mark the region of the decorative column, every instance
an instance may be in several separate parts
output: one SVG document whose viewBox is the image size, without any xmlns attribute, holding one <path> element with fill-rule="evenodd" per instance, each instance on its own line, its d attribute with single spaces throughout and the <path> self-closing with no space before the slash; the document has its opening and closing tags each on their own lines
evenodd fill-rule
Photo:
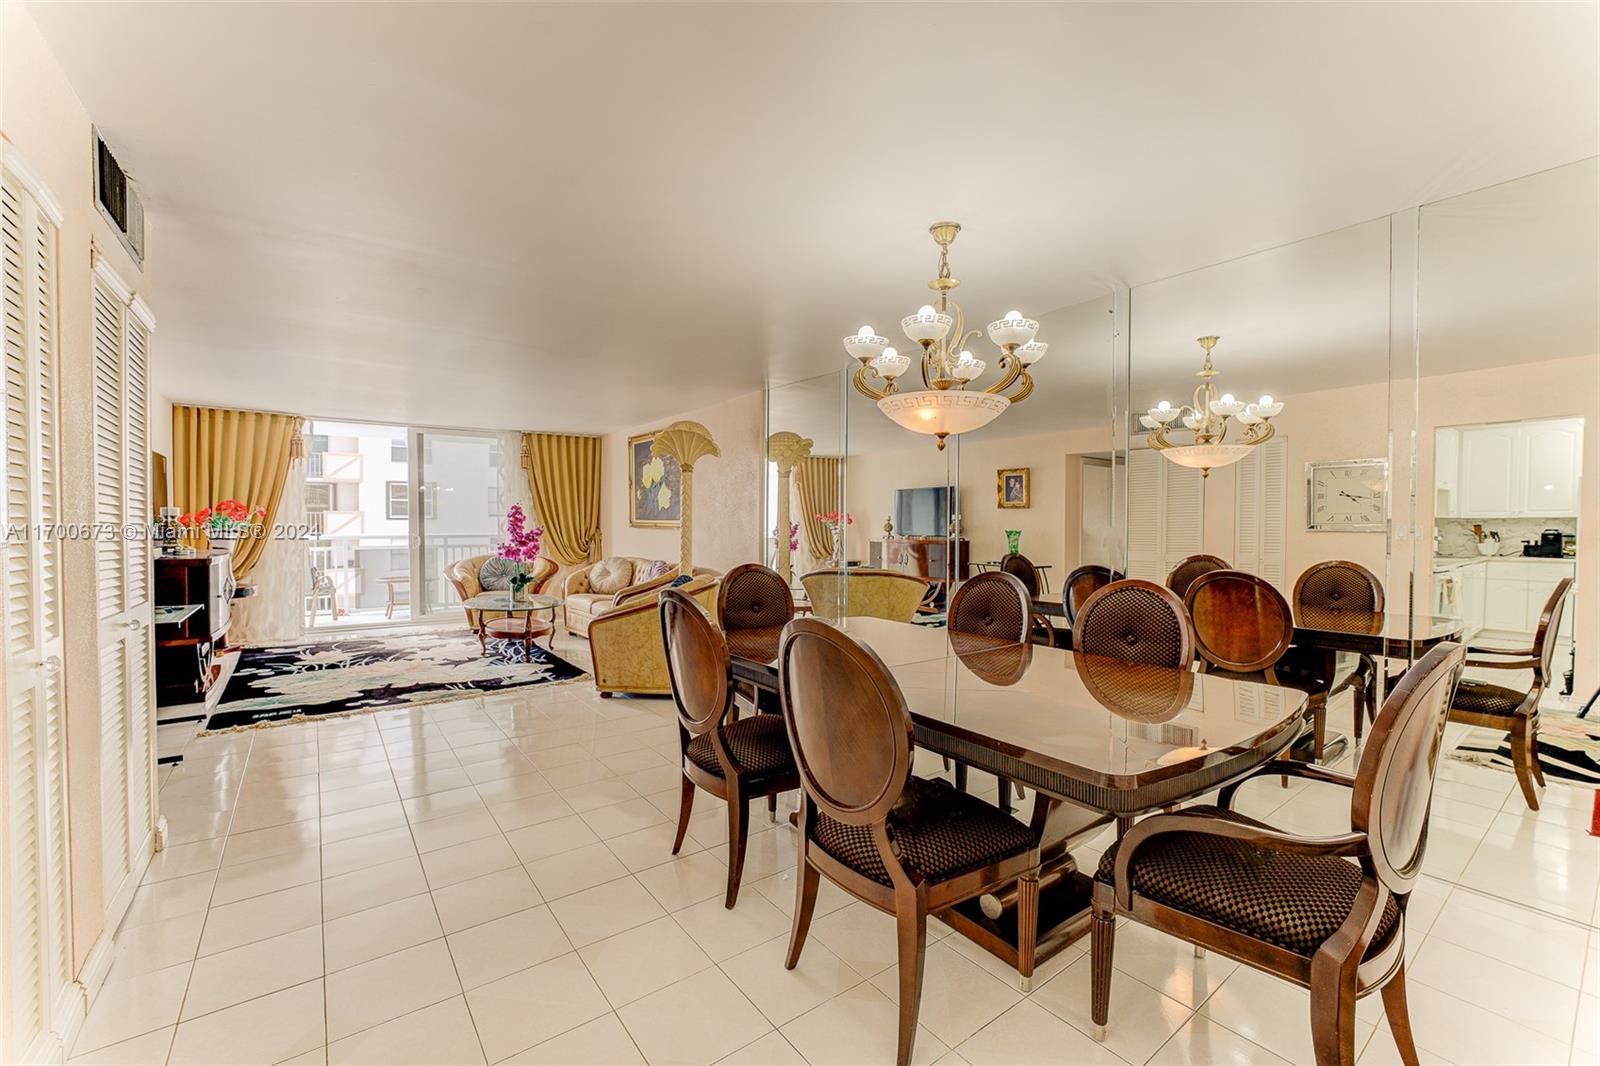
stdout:
<svg viewBox="0 0 1600 1066">
<path fill-rule="evenodd" d="M 694 463 L 703 457 L 720 457 L 720 451 L 707 428 L 699 423 L 691 421 L 677 421 L 658 433 L 652 446 L 652 456 L 671 457 L 678 461 L 681 473 L 680 490 L 681 507 L 680 530 L 680 573 L 686 575 L 692 574 L 692 481 Z"/>
<path fill-rule="evenodd" d="M 792 586 L 793 580 L 789 530 L 791 525 L 791 475 L 796 464 L 810 455 L 814 441 L 789 431 L 779 431 L 768 438 L 768 458 L 776 465 L 778 473 L 777 515 L 775 535 L 777 571 Z"/>
</svg>

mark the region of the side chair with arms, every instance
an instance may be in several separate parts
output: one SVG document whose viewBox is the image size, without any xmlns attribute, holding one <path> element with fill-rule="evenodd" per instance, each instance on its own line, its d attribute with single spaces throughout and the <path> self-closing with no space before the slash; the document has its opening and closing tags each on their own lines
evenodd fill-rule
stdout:
<svg viewBox="0 0 1600 1066">
<path fill-rule="evenodd" d="M 1299 576 L 1292 591 L 1295 611 L 1314 624 L 1318 616 L 1353 612 L 1383 616 L 1386 600 L 1382 584 L 1371 571 L 1357 563 L 1343 560 L 1333 560 L 1314 564 Z M 1375 718 L 1377 713 L 1378 667 L 1374 657 L 1364 654 L 1328 653 L 1323 671 L 1330 673 L 1330 699 L 1347 688 L 1354 689 L 1354 736 L 1359 743 L 1364 729 L 1364 720 Z"/>
<path fill-rule="evenodd" d="M 946 627 L 949 632 L 995 639 L 1013 644 L 1027 644 L 1029 637 L 1032 603 L 1024 582 L 1010 572 L 993 571 L 977 575 L 961 585 L 950 602 Z M 1007 778 L 998 778 L 1000 806 L 1009 807 L 1012 784 Z M 967 782 L 967 766 L 958 762 L 955 766 L 956 787 L 965 791 Z"/>
<path fill-rule="evenodd" d="M 1514 770 L 1528 808 L 1539 810 L 1545 781 L 1538 754 L 1539 701 L 1552 681 L 1552 663 L 1566 602 L 1573 580 L 1566 577 L 1556 586 L 1543 607 L 1532 648 L 1516 649 L 1470 646 L 1467 666 L 1476 668 L 1532 671 L 1532 685 L 1526 692 L 1470 678 L 1462 681 L 1450 706 L 1450 721 L 1508 732 Z"/>
<path fill-rule="evenodd" d="M 666 651 L 656 612 L 659 598 L 667 589 L 652 586 L 616 594 L 617 604 L 589 620 L 588 638 L 591 655 L 593 682 L 601 698 L 610 698 L 617 693 L 660 696 L 669 695 L 671 688 Z M 715 609 L 719 577 L 699 575 L 672 590 L 695 599 L 708 612 Z"/>
<path fill-rule="evenodd" d="M 484 592 L 479 576 L 484 564 L 495 556 L 487 555 L 477 555 L 455 561 L 445 567 L 444 575 L 462 600 L 469 599 Z M 525 591 L 530 595 L 541 594 L 559 569 L 559 565 L 550 557 L 541 555 L 535 562 L 530 573 L 531 580 Z M 481 612 L 464 608 L 468 626 L 475 631 L 479 629 L 479 613 L 484 615 L 484 622 L 506 617 L 506 612 L 490 611 Z"/>
<path fill-rule="evenodd" d="M 782 717 L 765 713 L 731 720 L 734 688 L 726 640 L 699 602 L 677 589 L 661 592 L 658 609 L 661 638 L 667 650 L 668 671 L 678 718 L 682 775 L 680 813 L 672 853 L 679 853 L 690 821 L 696 789 L 703 789 L 727 803 L 729 859 L 725 906 L 732 909 L 738 896 L 747 846 L 749 800 L 761 796 L 772 797 L 799 787 L 797 771 Z"/>
<path fill-rule="evenodd" d="M 796 900 L 786 969 L 796 967 L 804 946 L 822 875 L 854 897 L 896 918 L 898 952 L 898 1065 L 910 1062 L 916 1033 L 923 979 L 927 918 L 966 900 L 1016 886 L 1020 929 L 1036 930 L 1040 871 L 1039 832 L 992 806 L 945 783 L 913 777 L 913 723 L 900 688 L 877 654 L 821 619 L 801 617 L 788 624 L 778 657 L 784 716 L 803 786 Z M 1031 976 L 1035 944 L 1026 934 L 1018 965 Z"/>
<path fill-rule="evenodd" d="M 771 630 L 784 625 L 795 616 L 796 610 L 792 592 L 788 584 L 777 571 L 757 563 L 747 563 L 732 568 L 723 578 L 717 598 L 716 612 L 719 624 L 730 643 L 737 644 L 739 633 L 754 630 Z M 777 713 L 781 708 L 775 691 L 757 690 L 752 685 L 751 702 L 756 708 Z"/>
<path fill-rule="evenodd" d="M 1308 694 L 1307 714 L 1311 721 L 1311 759 L 1321 761 L 1324 751 L 1329 684 L 1318 669 L 1318 657 L 1293 650 L 1294 619 L 1289 604 L 1273 585 L 1259 576 L 1236 570 L 1217 570 L 1199 576 L 1191 583 L 1185 599 L 1203 672 L 1244 680 L 1298 689 Z"/>
<path fill-rule="evenodd" d="M 1381 989 L 1385 1011 L 1403 1062 L 1418 1064 L 1406 1002 L 1404 925 L 1407 902 L 1422 865 L 1432 796 L 1450 701 L 1466 657 L 1462 646 L 1444 642 L 1430 651 L 1391 693 L 1374 725 L 1370 745 L 1355 776 L 1297 762 L 1275 761 L 1258 768 L 1257 774 L 1290 774 L 1352 789 L 1350 832 L 1313 838 L 1285 832 L 1234 812 L 1230 806 L 1241 781 L 1224 788 L 1217 806 L 1198 806 L 1145 819 L 1104 852 L 1094 883 L 1091 926 L 1091 1015 L 1097 1038 L 1103 1039 L 1109 1015 L 1116 919 L 1119 914 L 1195 944 L 1197 956 L 1207 948 L 1309 989 L 1313 1045 L 1317 1066 L 1354 1066 L 1356 999 Z"/>
<path fill-rule="evenodd" d="M 1179 562 L 1167 576 L 1165 585 L 1181 599 L 1186 595 L 1189 585 L 1202 574 L 1217 570 L 1230 568 L 1226 560 L 1214 555 L 1204 554 L 1196 554 L 1187 557 Z"/>
<path fill-rule="evenodd" d="M 903 622 L 911 622 L 928 592 L 928 581 L 911 575 L 885 569 L 849 568 L 816 570 L 801 576 L 801 582 L 814 613 L 822 617 L 868 616 Z"/>
</svg>

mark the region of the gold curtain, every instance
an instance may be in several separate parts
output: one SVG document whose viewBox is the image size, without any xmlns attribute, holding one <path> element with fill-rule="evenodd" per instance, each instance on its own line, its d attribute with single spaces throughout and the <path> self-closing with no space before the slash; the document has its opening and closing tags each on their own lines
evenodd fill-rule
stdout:
<svg viewBox="0 0 1600 1066">
<path fill-rule="evenodd" d="M 600 441 L 598 437 L 527 432 L 523 438 L 525 462 L 536 519 L 544 528 L 543 551 L 565 566 L 592 560 L 600 542 L 600 492 L 601 470 Z"/>
<path fill-rule="evenodd" d="M 828 559 L 832 554 L 832 539 L 827 527 L 815 516 L 843 509 L 839 497 L 840 458 L 835 457 L 806 457 L 795 466 L 801 506 L 801 523 L 804 529 L 806 542 L 814 560 Z"/>
<path fill-rule="evenodd" d="M 264 507 L 263 529 L 270 530 L 278 514 L 291 461 L 301 456 L 302 418 L 283 414 L 201 407 L 177 404 L 173 406 L 173 504 L 183 512 L 190 513 L 232 497 L 250 507 Z M 264 536 L 244 540 L 234 549 L 233 566 L 236 577 L 242 582 L 260 560 L 268 542 Z"/>
</svg>

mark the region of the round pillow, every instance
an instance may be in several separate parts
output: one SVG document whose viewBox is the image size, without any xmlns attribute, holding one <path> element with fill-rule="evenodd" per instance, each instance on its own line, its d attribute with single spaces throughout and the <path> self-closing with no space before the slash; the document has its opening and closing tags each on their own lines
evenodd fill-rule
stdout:
<svg viewBox="0 0 1600 1066">
<path fill-rule="evenodd" d="M 511 589 L 510 581 L 517 564 L 511 560 L 498 556 L 492 556 L 483 563 L 479 571 L 479 585 L 485 591 L 503 591 Z"/>
<path fill-rule="evenodd" d="M 608 557 L 594 564 L 589 571 L 589 586 L 592 592 L 603 594 L 614 594 L 630 586 L 633 582 L 634 565 L 631 559 L 620 557 Z"/>
</svg>

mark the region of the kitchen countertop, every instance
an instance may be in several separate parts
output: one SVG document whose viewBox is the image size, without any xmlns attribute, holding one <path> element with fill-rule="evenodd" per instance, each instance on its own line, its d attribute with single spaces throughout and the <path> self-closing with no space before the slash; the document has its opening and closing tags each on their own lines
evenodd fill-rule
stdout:
<svg viewBox="0 0 1600 1066">
<path fill-rule="evenodd" d="M 1473 564 L 1490 562 L 1539 563 L 1564 562 L 1575 563 L 1575 557 L 1531 557 L 1521 555 L 1519 545 L 1517 553 L 1497 556 L 1435 556 L 1433 560 L 1433 569 L 1435 573 L 1456 569 Z"/>
</svg>

